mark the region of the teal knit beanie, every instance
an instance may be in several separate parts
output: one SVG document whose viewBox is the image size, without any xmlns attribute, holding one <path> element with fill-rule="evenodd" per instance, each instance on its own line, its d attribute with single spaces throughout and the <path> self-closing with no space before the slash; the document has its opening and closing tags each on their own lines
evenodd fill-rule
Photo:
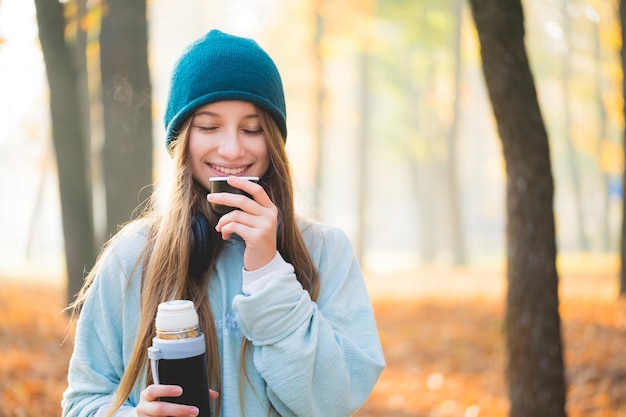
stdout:
<svg viewBox="0 0 626 417">
<path fill-rule="evenodd" d="M 188 46 L 176 63 L 172 74 L 169 93 L 165 112 L 166 142 L 168 149 L 171 142 L 175 140 L 184 121 L 199 108 L 210 103 L 227 100 L 238 100 L 250 102 L 267 111 L 276 123 L 285 140 L 287 135 L 286 122 L 286 109 L 282 82 L 278 69 L 269 55 L 253 40 L 226 34 L 217 30 L 213 30 Z"/>
</svg>

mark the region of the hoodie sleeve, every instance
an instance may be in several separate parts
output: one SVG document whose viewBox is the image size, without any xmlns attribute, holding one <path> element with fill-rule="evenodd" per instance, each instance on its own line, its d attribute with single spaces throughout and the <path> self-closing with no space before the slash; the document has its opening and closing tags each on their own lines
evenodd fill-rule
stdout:
<svg viewBox="0 0 626 417">
<path fill-rule="evenodd" d="M 100 261 L 100 268 L 90 289 L 77 321 L 73 352 L 70 362 L 68 374 L 68 386 L 63 394 L 62 405 L 63 417 L 78 417 L 93 416 L 101 407 L 109 405 L 123 375 L 136 335 L 139 312 L 138 278 L 129 282 L 131 275 L 138 273 L 139 268 L 136 264 L 141 247 L 136 239 L 118 239 L 105 250 Z M 127 406 L 138 398 L 138 392 L 133 392 Z"/>
<path fill-rule="evenodd" d="M 317 302 L 312 301 L 297 279 L 292 266 L 287 264 L 269 271 L 271 278 L 263 277 L 265 283 L 257 293 L 236 296 L 232 304 L 242 333 L 252 342 L 254 365 L 265 381 L 267 394 L 274 408 L 283 416 L 348 416 L 354 413 L 367 399 L 385 365 L 381 346 L 371 305 L 360 269 L 347 236 L 337 228 L 311 227 L 305 234 L 311 255 L 318 268 L 320 279 L 320 292 Z"/>
</svg>

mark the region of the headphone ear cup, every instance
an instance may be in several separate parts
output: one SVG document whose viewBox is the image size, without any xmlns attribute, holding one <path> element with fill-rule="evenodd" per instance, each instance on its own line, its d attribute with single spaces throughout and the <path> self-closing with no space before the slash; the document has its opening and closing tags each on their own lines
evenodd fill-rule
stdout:
<svg viewBox="0 0 626 417">
<path fill-rule="evenodd" d="M 203 214 L 194 214 L 192 218 L 191 225 L 189 271 L 192 276 L 197 277 L 202 276 L 209 266 L 210 260 L 211 240 L 210 225 L 208 220 Z"/>
</svg>

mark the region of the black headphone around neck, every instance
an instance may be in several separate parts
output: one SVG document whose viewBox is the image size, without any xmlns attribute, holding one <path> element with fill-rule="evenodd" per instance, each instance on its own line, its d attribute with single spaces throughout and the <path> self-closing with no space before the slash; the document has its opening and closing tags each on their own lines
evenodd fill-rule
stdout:
<svg viewBox="0 0 626 417">
<path fill-rule="evenodd" d="M 210 258 L 209 254 L 212 246 L 212 236 L 215 234 L 210 232 L 210 224 L 208 220 L 203 214 L 198 213 L 193 215 L 191 225 L 189 268 L 190 275 L 194 277 L 198 277 L 202 276 L 209 266 L 210 262 Z"/>
</svg>

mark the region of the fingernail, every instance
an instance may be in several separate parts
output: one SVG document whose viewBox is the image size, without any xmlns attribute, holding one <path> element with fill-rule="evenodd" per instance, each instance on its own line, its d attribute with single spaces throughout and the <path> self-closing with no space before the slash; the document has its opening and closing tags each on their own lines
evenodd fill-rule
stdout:
<svg viewBox="0 0 626 417">
<path fill-rule="evenodd" d="M 197 407 L 193 407 L 191 411 L 191 416 L 197 416 L 199 413 L 199 409 Z"/>
<path fill-rule="evenodd" d="M 208 194 L 207 196 L 207 200 L 210 201 L 212 201 L 214 199 L 214 195 L 212 194 Z"/>
</svg>

